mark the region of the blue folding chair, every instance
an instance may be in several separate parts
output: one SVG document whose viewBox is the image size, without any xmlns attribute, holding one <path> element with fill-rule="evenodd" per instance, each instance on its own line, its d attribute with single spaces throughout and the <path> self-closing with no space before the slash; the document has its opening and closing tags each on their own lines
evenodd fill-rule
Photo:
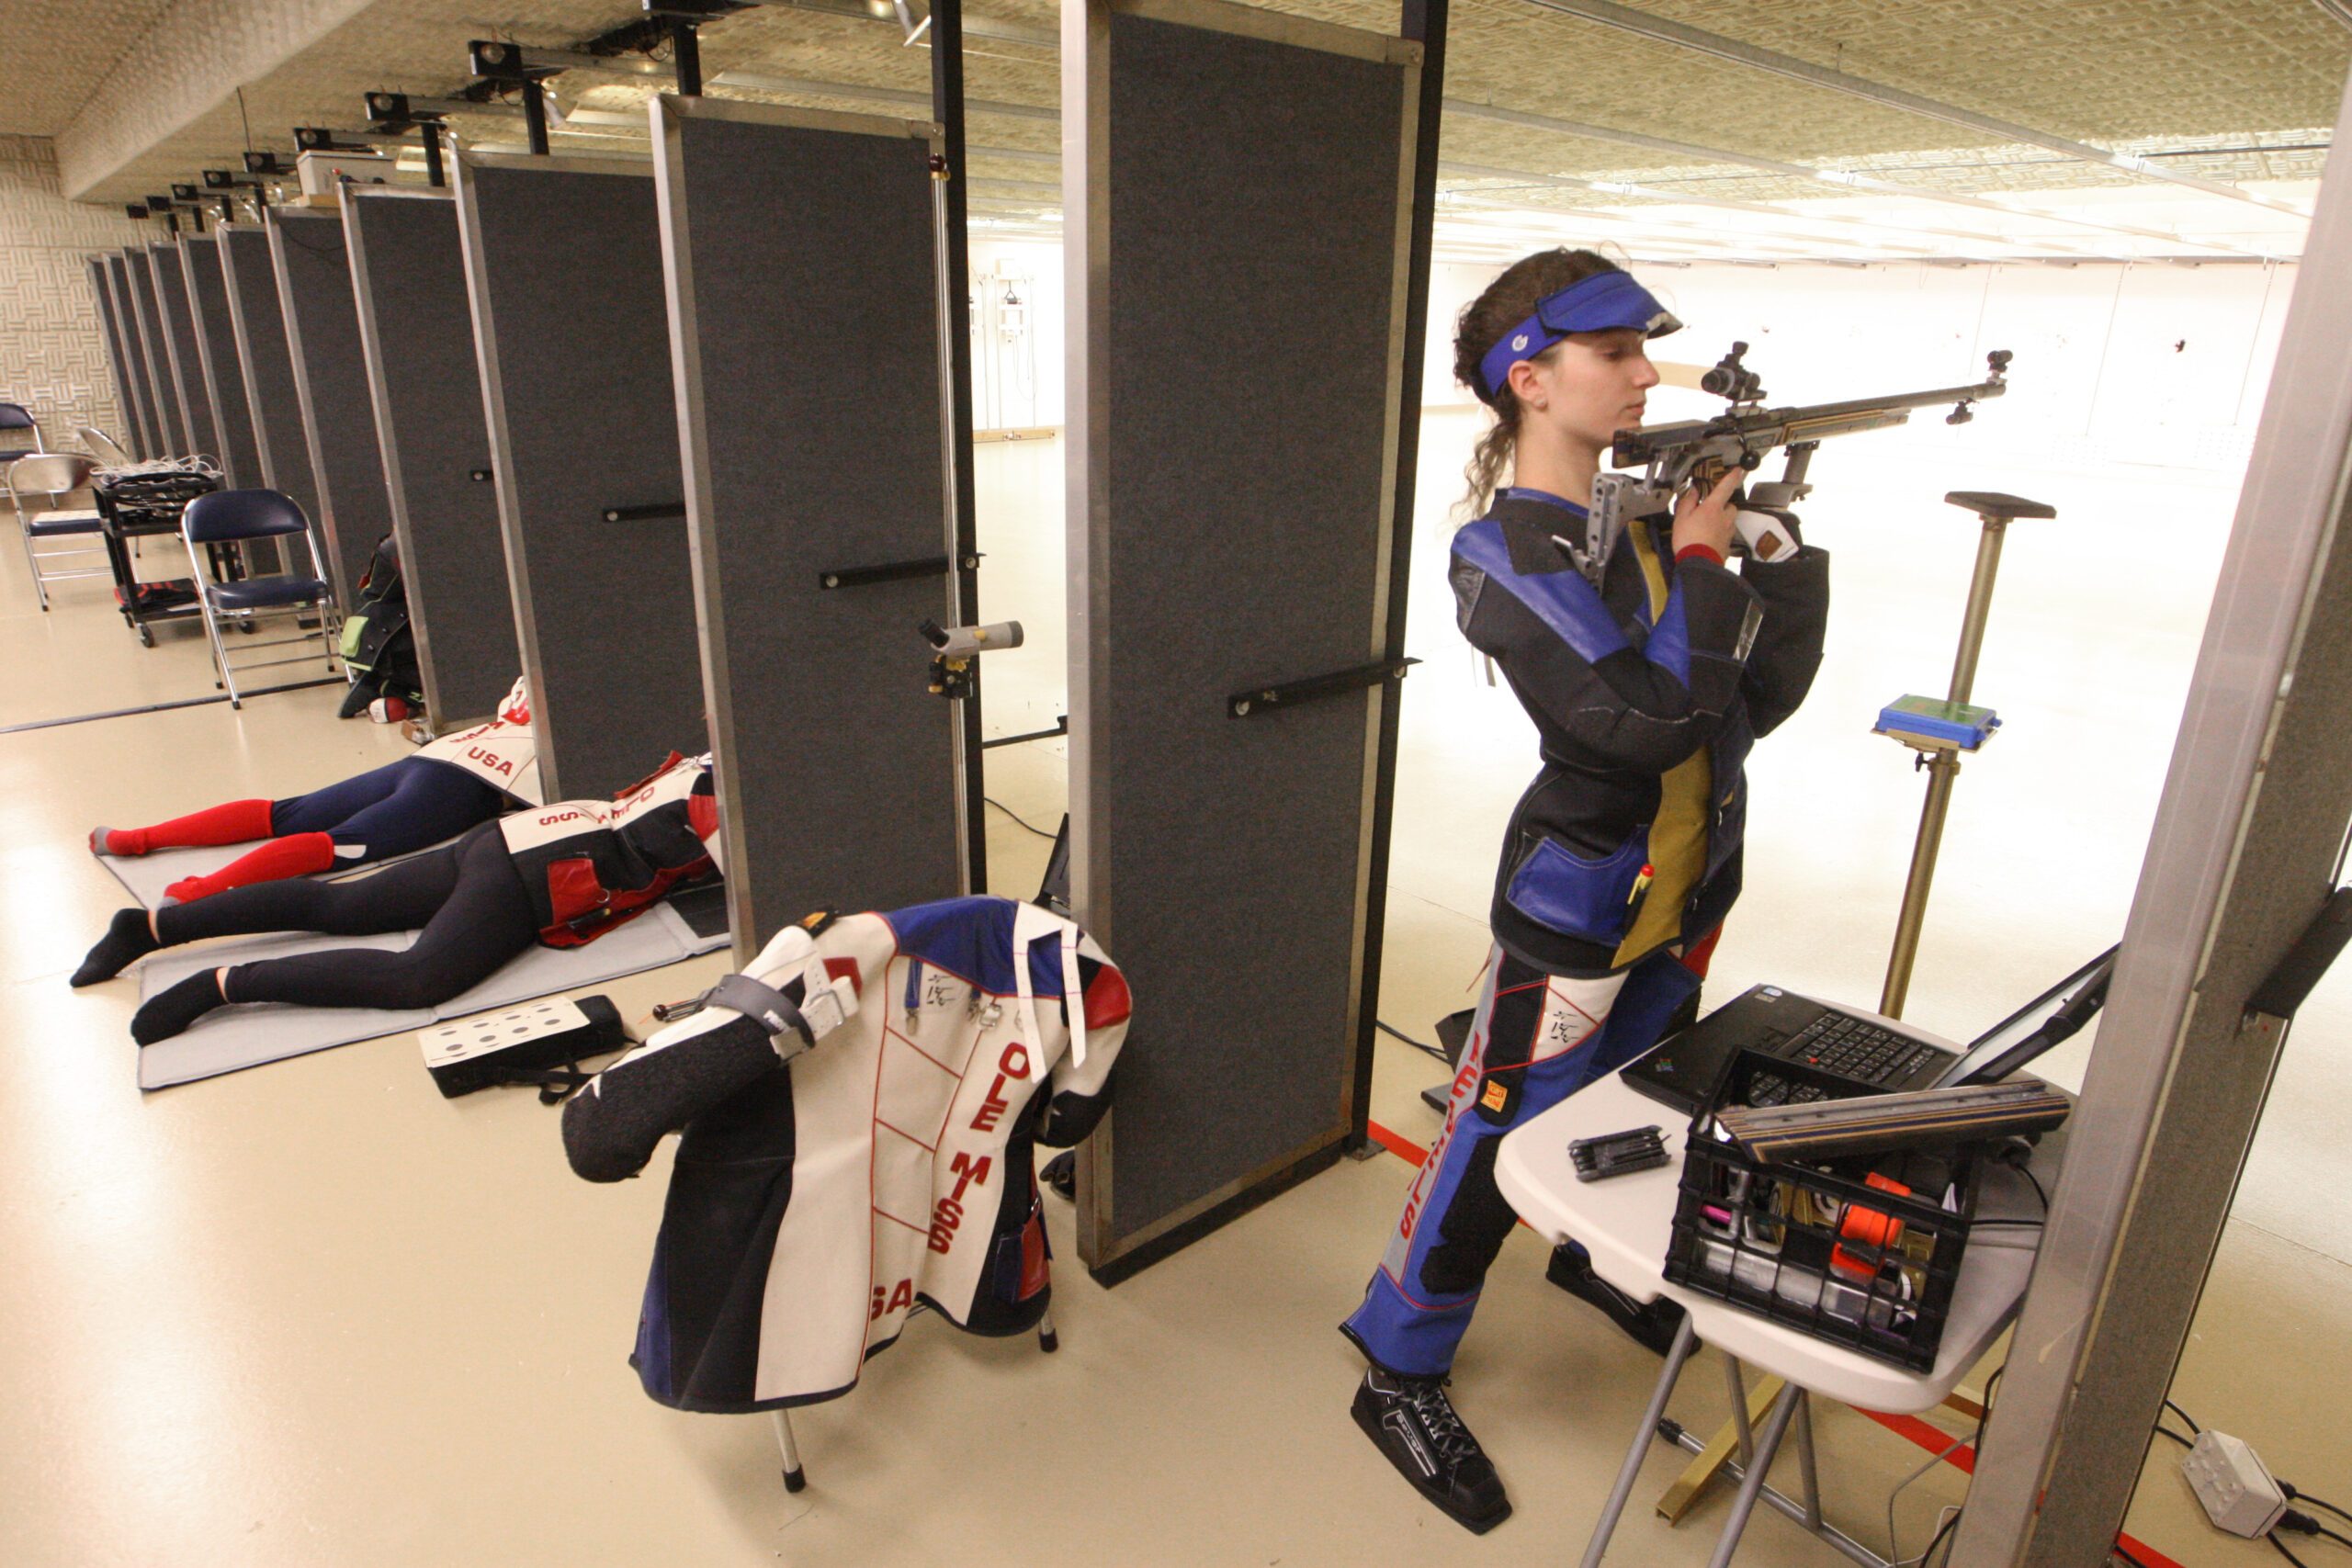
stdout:
<svg viewBox="0 0 2352 1568">
<path fill-rule="evenodd" d="M 109 569 L 103 567 L 46 571 L 42 563 L 73 556 L 105 556 L 99 513 L 94 509 L 64 507 L 64 499 L 85 486 L 96 464 L 89 458 L 76 455 L 43 454 L 18 458 L 7 466 L 6 483 L 20 528 L 25 550 L 41 611 L 49 611 L 47 582 L 73 577 L 110 575 Z M 48 498 L 46 507 L 28 511 L 25 502 L 37 495 Z"/>
<path fill-rule="evenodd" d="M 0 459 L 46 453 L 47 449 L 38 422 L 28 410 L 22 405 L 11 402 L 0 402 Z M 24 433 L 29 433 L 30 444 L 26 446 Z"/>
<path fill-rule="evenodd" d="M 249 650 L 308 644 L 315 635 L 331 673 L 336 667 L 334 603 L 314 534 L 300 506 L 284 493 L 264 489 L 215 491 L 188 502 L 182 517 L 182 534 L 188 551 L 198 603 L 218 671 L 216 684 L 226 689 L 233 707 L 242 707 L 241 694 L 221 633 L 224 624 L 248 629 L 265 616 L 316 613 L 317 632 L 249 645 Z M 220 581 L 207 571 L 208 547 L 299 535 L 308 545 L 312 575 L 293 573 Z M 308 654 L 244 663 L 243 671 L 303 661 Z"/>
</svg>

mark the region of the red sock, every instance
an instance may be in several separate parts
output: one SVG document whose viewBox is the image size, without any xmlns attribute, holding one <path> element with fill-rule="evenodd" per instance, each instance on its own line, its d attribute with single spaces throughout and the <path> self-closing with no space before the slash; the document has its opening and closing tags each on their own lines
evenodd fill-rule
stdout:
<svg viewBox="0 0 2352 1568">
<path fill-rule="evenodd" d="M 251 884 L 313 874 L 330 869 L 336 863 L 334 839 L 327 832 L 314 832 L 271 840 L 210 875 L 183 879 L 167 886 L 166 896 L 185 903 Z"/>
<path fill-rule="evenodd" d="M 251 799 L 230 802 L 143 829 L 109 830 L 107 852 L 116 855 L 142 855 L 160 849 L 214 846 L 270 838 L 270 800 Z"/>
</svg>

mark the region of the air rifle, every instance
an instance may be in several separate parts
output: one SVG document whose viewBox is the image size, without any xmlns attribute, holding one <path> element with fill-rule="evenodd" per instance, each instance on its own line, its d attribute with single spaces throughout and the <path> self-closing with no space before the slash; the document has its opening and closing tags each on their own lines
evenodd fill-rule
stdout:
<svg viewBox="0 0 2352 1568">
<path fill-rule="evenodd" d="M 1710 419 L 1654 424 L 1615 433 L 1611 461 L 1624 472 L 1602 474 L 1595 479 L 1583 538 L 1564 539 L 1579 571 L 1599 586 L 1611 553 L 1628 523 L 1668 512 L 1686 486 L 1711 487 L 1729 468 L 1755 471 L 1773 451 L 1786 448 L 1781 479 L 1746 486 L 1741 537 L 1761 559 L 1786 547 L 1791 536 L 1770 530 L 1770 516 L 1811 493 L 1806 476 L 1814 451 L 1828 437 L 1903 425 L 1915 409 L 1952 402 L 1947 423 L 1968 423 L 1973 402 L 2004 394 L 2010 350 L 1989 353 L 1987 378 L 1978 384 L 1807 406 L 1764 408 L 1761 379 L 1741 362 L 1748 344 L 1736 341 L 1730 353 L 1702 378 L 1702 389 L 1729 400 L 1730 409 Z"/>
</svg>

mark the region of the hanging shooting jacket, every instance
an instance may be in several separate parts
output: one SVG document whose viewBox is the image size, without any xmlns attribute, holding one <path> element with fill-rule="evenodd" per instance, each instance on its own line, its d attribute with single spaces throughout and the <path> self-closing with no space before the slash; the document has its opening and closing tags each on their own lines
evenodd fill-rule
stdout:
<svg viewBox="0 0 2352 1568">
<path fill-rule="evenodd" d="M 1737 571 L 1704 557 L 1673 559 L 1668 518 L 1631 523 L 1595 589 L 1556 539 L 1583 509 L 1538 491 L 1510 490 L 1454 537 L 1450 574 L 1463 634 L 1499 669 L 1539 731 L 1542 768 L 1514 810 L 1502 850 L 1490 913 L 1495 939 L 1521 960 L 1555 974 L 1598 976 L 1719 925 L 1739 893 L 1746 804 L 1743 761 L 1753 743 L 1799 706 L 1820 662 L 1828 602 L 1828 555 L 1809 546 L 1774 565 L 1747 559 Z"/>
<path fill-rule="evenodd" d="M 683 1127 L 631 1359 L 649 1396 L 680 1409 L 736 1413 L 825 1400 L 849 1392 L 867 1358 L 893 1342 L 919 1302 L 974 1334 L 1006 1336 L 1034 1327 L 1048 1305 L 1050 1274 L 1032 1147 L 1077 1144 L 1101 1119 L 1131 1008 L 1123 975 L 1076 925 L 1037 906 L 978 896 L 786 929 L 741 976 L 720 982 L 698 1012 L 616 1060 L 565 1105 L 562 1132 L 571 1167 L 589 1180 L 618 1180 L 643 1168 L 662 1135 Z"/>
<path fill-rule="evenodd" d="M 553 947 L 580 946 L 648 909 L 679 885 L 714 875 L 720 870 L 717 848 L 718 816 L 708 753 L 690 760 L 673 753 L 662 769 L 609 801 L 564 801 L 514 813 L 499 822 L 509 852 L 534 906 L 541 942 Z"/>
<path fill-rule="evenodd" d="M 430 740 L 411 754 L 415 760 L 455 768 L 491 784 L 526 806 L 537 806 L 543 797 L 537 772 L 536 746 L 526 680 L 518 677 L 492 720 Z"/>
</svg>

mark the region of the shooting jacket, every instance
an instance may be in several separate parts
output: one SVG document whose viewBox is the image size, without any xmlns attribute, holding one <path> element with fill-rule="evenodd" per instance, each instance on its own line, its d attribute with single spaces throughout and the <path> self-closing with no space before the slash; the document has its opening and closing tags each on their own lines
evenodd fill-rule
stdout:
<svg viewBox="0 0 2352 1568">
<path fill-rule="evenodd" d="M 1049 1269 L 1032 1146 L 1080 1142 L 1105 1111 L 1112 1069 L 1126 1032 L 1131 1003 L 1123 975 L 1076 925 L 1034 905 L 975 897 L 786 929 L 745 972 L 774 995 L 750 1015 L 721 1004 L 723 986 L 704 1009 L 616 1061 L 565 1106 L 562 1133 L 571 1167 L 589 1180 L 618 1180 L 643 1168 L 662 1135 L 683 1127 L 631 1359 L 650 1397 L 682 1409 L 731 1413 L 828 1400 L 855 1385 L 865 1359 L 895 1340 L 919 1300 L 971 1333 L 1008 1336 L 1035 1325 L 1049 1303 Z"/>
<path fill-rule="evenodd" d="M 526 680 L 518 677 L 492 720 L 427 741 L 412 754 L 418 759 L 447 766 L 480 779 L 526 805 L 537 806 L 542 799 Z"/>
<path fill-rule="evenodd" d="M 1581 510 L 1557 498 L 1508 491 L 1453 539 L 1450 576 L 1463 634 L 1495 662 L 1539 731 L 1541 769 L 1515 808 L 1502 848 L 1490 914 L 1495 939 L 1521 960 L 1556 975 L 1604 975 L 1719 925 L 1739 893 L 1747 793 L 1742 766 L 1748 750 L 1799 706 L 1820 662 L 1828 602 L 1828 555 L 1808 546 L 1775 565 L 1746 560 L 1737 571 L 1703 558 L 1674 561 L 1668 518 L 1631 523 L 1595 590 L 1555 538 Z"/>
</svg>

